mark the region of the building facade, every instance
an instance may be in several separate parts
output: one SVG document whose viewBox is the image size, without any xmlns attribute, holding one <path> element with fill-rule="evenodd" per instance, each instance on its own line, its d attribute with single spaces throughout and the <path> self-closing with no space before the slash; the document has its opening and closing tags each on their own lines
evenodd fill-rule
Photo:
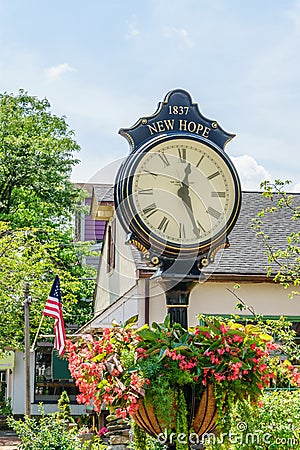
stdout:
<svg viewBox="0 0 300 450">
<path fill-rule="evenodd" d="M 274 283 L 272 276 L 267 276 L 268 261 L 265 247 L 253 228 L 253 220 L 261 210 L 268 205 L 268 200 L 262 197 L 261 192 L 243 192 L 242 206 L 239 218 L 229 237 L 230 247 L 217 253 L 213 264 L 209 265 L 203 272 L 205 280 L 195 284 L 190 294 L 188 313 L 188 322 L 191 326 L 198 323 L 198 314 L 219 315 L 227 316 L 233 314 L 249 316 L 251 310 L 270 318 L 286 317 L 294 324 L 294 328 L 300 332 L 300 303 L 297 297 L 290 299 L 287 291 L 280 285 Z M 127 236 L 114 213 L 107 221 L 102 252 L 100 259 L 95 294 L 94 319 L 84 326 L 80 331 L 88 332 L 108 326 L 114 321 L 121 323 L 137 313 L 139 317 L 139 325 L 155 322 L 162 322 L 166 314 L 166 302 L 165 289 L 156 273 L 156 268 L 149 268 L 143 261 L 140 253 L 134 246 L 126 244 Z M 270 242 L 277 246 L 286 245 L 286 234 L 297 230 L 297 222 L 291 221 L 286 210 L 282 209 L 276 216 L 265 216 L 265 223 L 270 235 Z M 101 209 L 103 196 L 93 196 L 93 207 Z M 240 312 L 236 309 L 239 297 L 249 309 Z M 112 192 L 107 190 L 105 200 L 113 201 Z M 296 202 L 300 199 L 296 194 Z M 239 290 L 234 288 L 239 284 Z M 271 270 L 276 271 L 275 265 Z"/>
</svg>

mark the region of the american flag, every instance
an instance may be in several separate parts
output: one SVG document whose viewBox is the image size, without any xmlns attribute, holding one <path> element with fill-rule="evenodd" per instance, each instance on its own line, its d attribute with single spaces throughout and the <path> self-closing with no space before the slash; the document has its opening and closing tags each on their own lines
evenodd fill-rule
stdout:
<svg viewBox="0 0 300 450">
<path fill-rule="evenodd" d="M 55 336 L 54 343 L 54 348 L 58 351 L 59 355 L 63 355 L 65 346 L 66 338 L 63 316 L 62 311 L 62 304 L 60 288 L 60 281 L 58 275 L 56 275 L 49 295 L 44 308 L 43 313 L 45 316 L 49 316 L 55 319 L 54 326 L 54 332 Z"/>
</svg>

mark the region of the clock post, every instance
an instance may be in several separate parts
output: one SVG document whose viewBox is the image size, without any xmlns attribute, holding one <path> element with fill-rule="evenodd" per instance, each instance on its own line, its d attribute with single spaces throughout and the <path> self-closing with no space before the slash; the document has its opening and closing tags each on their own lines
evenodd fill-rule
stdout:
<svg viewBox="0 0 300 450">
<path fill-rule="evenodd" d="M 162 288 L 165 294 L 167 314 L 170 316 L 170 324 L 179 323 L 184 329 L 188 329 L 188 313 L 190 294 L 193 288 L 200 282 L 205 282 L 205 277 L 200 270 L 200 273 L 194 273 L 199 271 L 199 263 L 196 258 L 197 264 L 196 266 L 194 261 L 175 262 L 171 267 L 165 268 L 165 270 L 159 270 L 152 276 L 152 280 L 156 279 Z M 207 258 L 203 259 L 205 266 Z"/>
</svg>

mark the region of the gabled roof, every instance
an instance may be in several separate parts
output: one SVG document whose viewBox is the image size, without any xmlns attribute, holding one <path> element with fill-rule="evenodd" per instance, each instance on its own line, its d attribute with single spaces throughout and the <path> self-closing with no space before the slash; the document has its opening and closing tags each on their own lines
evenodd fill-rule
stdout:
<svg viewBox="0 0 300 450">
<path fill-rule="evenodd" d="M 110 203 L 114 203 L 114 186 L 110 184 L 96 184 L 98 185 L 94 185 L 93 192 L 99 204 L 100 203 L 106 202 Z"/>
<path fill-rule="evenodd" d="M 250 225 L 253 225 L 253 220 L 262 209 L 272 206 L 270 200 L 263 197 L 261 192 L 243 192 L 242 201 L 242 206 L 240 214 L 236 224 L 229 236 L 230 248 L 216 255 L 216 262 L 208 267 L 207 272 L 212 272 L 216 275 L 220 274 L 259 275 L 264 276 L 267 272 L 268 259 L 262 237 L 257 236 L 255 229 Z M 264 224 L 263 228 L 270 237 L 269 244 L 277 248 L 285 248 L 287 243 L 286 238 L 287 234 L 299 231 L 299 222 L 292 220 L 289 208 L 282 208 L 273 214 L 269 213 L 264 215 L 263 222 Z M 295 194 L 295 204 L 299 204 L 300 198 L 299 194 Z M 272 271 L 275 275 L 278 267 L 272 263 Z M 276 206 L 276 199 L 273 204 Z"/>
<path fill-rule="evenodd" d="M 90 214 L 91 218 L 97 226 L 98 229 L 101 236 L 101 240 L 103 241 L 106 230 L 106 226 L 107 222 L 112 216 L 114 212 L 113 202 L 114 198 L 113 194 L 114 190 L 113 185 L 109 184 L 94 184 L 92 190 L 91 205 L 90 210 Z"/>
<path fill-rule="evenodd" d="M 105 185 L 102 183 L 98 184 L 100 183 L 79 182 L 75 182 L 74 185 L 77 188 L 82 189 L 86 191 L 91 195 L 93 191 L 94 188 L 98 186 L 101 187 Z M 109 186 L 111 186 L 110 184 Z"/>
<path fill-rule="evenodd" d="M 256 232 L 252 226 L 254 219 L 262 209 L 272 205 L 269 199 L 264 198 L 261 192 L 254 192 L 244 191 L 242 197 L 242 205 L 239 217 L 235 226 L 229 236 L 230 247 L 223 251 L 216 253 L 215 262 L 209 265 L 203 273 L 210 274 L 219 279 L 223 276 L 227 278 L 235 275 L 243 277 L 265 277 L 267 274 L 267 269 L 268 261 L 266 251 L 261 238 L 256 236 Z M 300 231 L 300 223 L 291 219 L 291 214 L 288 208 L 284 208 L 273 214 L 266 214 L 264 218 L 264 228 L 266 232 L 270 237 L 269 243 L 276 248 L 286 248 L 286 235 L 292 232 L 296 232 Z M 138 270 L 143 271 L 154 272 L 141 259 L 140 253 L 134 247 L 132 251 L 136 265 Z M 300 194 L 293 194 L 295 204 L 300 204 Z M 272 272 L 276 274 L 276 266 L 274 263 Z"/>
</svg>

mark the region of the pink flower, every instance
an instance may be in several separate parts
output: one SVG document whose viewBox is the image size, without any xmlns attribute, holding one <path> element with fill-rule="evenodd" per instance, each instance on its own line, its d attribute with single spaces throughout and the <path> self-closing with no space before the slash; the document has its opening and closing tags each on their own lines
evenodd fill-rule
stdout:
<svg viewBox="0 0 300 450">
<path fill-rule="evenodd" d="M 266 346 L 268 350 L 273 351 L 278 350 L 280 347 L 280 345 L 275 343 L 273 342 L 275 341 L 271 341 L 267 343 Z"/>
<path fill-rule="evenodd" d="M 225 375 L 220 375 L 222 374 L 215 373 L 214 375 L 216 379 L 220 382 L 224 380 L 225 379 L 226 379 Z"/>
<path fill-rule="evenodd" d="M 106 432 L 109 430 L 105 427 L 102 427 L 98 432 L 98 436 L 101 437 L 106 434 Z"/>
<path fill-rule="evenodd" d="M 218 348 L 217 351 L 217 352 L 219 355 L 223 355 L 225 353 L 225 349 L 223 347 L 222 349 Z"/>
<path fill-rule="evenodd" d="M 230 328 L 229 326 L 225 326 L 225 325 L 223 322 L 220 327 L 220 331 L 223 333 L 226 333 Z"/>
</svg>

